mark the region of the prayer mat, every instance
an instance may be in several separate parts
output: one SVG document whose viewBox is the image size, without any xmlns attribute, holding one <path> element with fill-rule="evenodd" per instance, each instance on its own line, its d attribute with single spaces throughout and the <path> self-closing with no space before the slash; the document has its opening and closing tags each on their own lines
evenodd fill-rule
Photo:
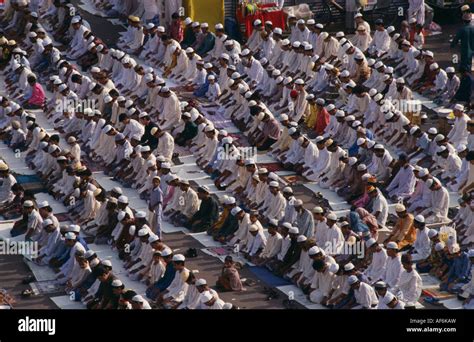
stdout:
<svg viewBox="0 0 474 342">
<path fill-rule="evenodd" d="M 58 284 L 56 280 L 47 280 L 45 281 L 39 281 L 30 283 L 30 285 L 35 295 L 44 294 L 48 294 L 64 292 L 66 286 Z"/>
<path fill-rule="evenodd" d="M 39 176 L 35 174 L 33 175 L 27 175 L 15 174 L 14 176 L 19 184 L 21 184 L 25 190 L 31 192 L 29 193 L 35 194 L 40 192 L 44 192 L 47 190 Z"/>
<path fill-rule="evenodd" d="M 71 219 L 68 213 L 57 213 L 59 214 L 55 214 L 55 215 L 59 222 L 62 222 L 71 221 Z"/>
<path fill-rule="evenodd" d="M 438 285 L 434 287 L 431 287 L 423 289 L 422 292 L 425 296 L 427 296 L 438 299 L 439 300 L 454 298 L 456 297 L 456 295 L 443 291 L 440 290 Z"/>
<path fill-rule="evenodd" d="M 300 175 L 288 175 L 286 176 L 281 176 L 279 177 L 289 185 L 302 184 L 307 182 L 307 179 L 304 177 Z"/>
<path fill-rule="evenodd" d="M 249 267 L 249 270 L 260 280 L 266 284 L 271 287 L 275 287 L 289 285 L 293 284 L 291 282 L 287 280 L 277 276 L 270 272 L 267 268 L 258 266 L 252 266 L 254 267 Z"/>
<path fill-rule="evenodd" d="M 261 168 L 265 168 L 270 172 L 284 171 L 285 170 L 283 166 L 279 163 L 261 163 L 263 164 L 258 163 L 258 159 L 257 161 L 258 167 Z"/>
<path fill-rule="evenodd" d="M 180 145 L 175 144 L 174 149 L 174 153 L 178 153 L 180 158 L 181 157 L 192 155 L 192 154 L 188 148 L 183 146 L 178 146 Z"/>
</svg>

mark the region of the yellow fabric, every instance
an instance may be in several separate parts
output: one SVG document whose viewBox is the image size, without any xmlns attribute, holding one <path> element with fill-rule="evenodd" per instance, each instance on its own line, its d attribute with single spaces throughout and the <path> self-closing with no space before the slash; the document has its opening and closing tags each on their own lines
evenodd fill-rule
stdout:
<svg viewBox="0 0 474 342">
<path fill-rule="evenodd" d="M 185 16 L 192 18 L 193 21 L 197 21 L 201 23 L 207 22 L 209 25 L 209 30 L 214 32 L 216 24 L 220 23 L 224 24 L 224 0 L 183 0 L 183 6 L 185 9 Z"/>
<path fill-rule="evenodd" d="M 306 117 L 305 122 L 308 128 L 314 128 L 316 124 L 318 115 L 318 110 L 315 104 L 310 104 L 309 107 L 310 114 Z"/>
</svg>

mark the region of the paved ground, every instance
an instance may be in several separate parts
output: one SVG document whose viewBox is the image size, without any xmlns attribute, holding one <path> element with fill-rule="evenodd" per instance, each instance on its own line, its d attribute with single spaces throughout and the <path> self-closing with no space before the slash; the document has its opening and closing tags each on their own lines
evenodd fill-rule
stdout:
<svg viewBox="0 0 474 342">
<path fill-rule="evenodd" d="M 45 309 L 56 308 L 55 304 L 46 296 L 41 296 L 25 299 L 20 298 L 20 292 L 30 286 L 21 284 L 21 280 L 31 273 L 20 256 L 10 256 L 0 255 L 0 286 L 6 289 L 15 297 L 17 302 L 14 308 L 25 309 Z M 283 295 L 278 299 L 267 301 L 263 290 L 264 284 L 258 281 L 248 269 L 243 269 L 240 277 L 253 279 L 256 283 L 253 287 L 247 287 L 247 291 L 240 293 L 222 293 L 221 297 L 226 301 L 232 302 L 242 308 L 252 309 L 274 309 L 283 308 L 282 301 Z M 449 48 L 449 40 L 459 26 L 459 24 L 443 25 L 443 34 L 435 36 L 428 37 L 426 47 L 434 52 L 436 60 L 444 67 L 451 65 L 452 57 L 457 50 Z M 210 284 L 214 283 L 221 270 L 222 264 L 219 260 L 200 252 L 197 258 L 188 260 L 188 268 L 192 270 L 196 269 L 200 271 L 199 276 L 208 280 Z M 81 15 L 90 23 L 95 34 L 101 38 L 107 45 L 112 46 L 117 39 L 119 31 L 124 29 L 120 26 L 114 25 L 105 19 L 94 16 L 86 12 L 81 11 Z M 165 235 L 166 242 L 174 249 L 183 253 L 189 248 L 199 249 L 203 247 L 193 238 L 182 233 L 175 233 Z M 311 199 L 307 195 L 303 195 L 301 188 L 295 187 L 295 192 L 305 203 Z"/>
</svg>

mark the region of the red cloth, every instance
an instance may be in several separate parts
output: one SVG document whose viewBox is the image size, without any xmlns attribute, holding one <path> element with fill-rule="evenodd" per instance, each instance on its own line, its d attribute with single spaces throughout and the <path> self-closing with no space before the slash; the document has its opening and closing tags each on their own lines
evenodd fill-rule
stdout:
<svg viewBox="0 0 474 342">
<path fill-rule="evenodd" d="M 173 39 L 180 43 L 183 40 L 184 32 L 182 25 L 180 20 L 178 21 L 173 20 L 170 25 L 170 34 Z"/>
<path fill-rule="evenodd" d="M 318 114 L 315 126 L 315 130 L 318 135 L 322 135 L 323 134 L 325 129 L 329 123 L 330 119 L 330 115 L 329 114 L 325 108 L 323 108 Z"/>
<path fill-rule="evenodd" d="M 28 101 L 29 104 L 33 105 L 37 105 L 41 106 L 44 104 L 45 100 L 45 94 L 42 87 L 39 83 L 35 83 L 32 88 L 32 94 L 29 100 Z"/>
<path fill-rule="evenodd" d="M 286 21 L 284 12 L 282 10 L 278 10 L 267 12 L 260 10 L 266 8 L 275 7 L 276 4 L 269 3 L 271 4 L 264 4 L 258 5 L 260 9 L 254 14 L 243 17 L 240 9 L 237 10 L 237 21 L 240 23 L 244 23 L 245 27 L 245 33 L 248 38 L 253 30 L 253 24 L 255 20 L 260 19 L 264 24 L 266 20 L 267 21 L 272 21 L 274 28 L 278 27 L 284 30 L 286 26 Z"/>
</svg>

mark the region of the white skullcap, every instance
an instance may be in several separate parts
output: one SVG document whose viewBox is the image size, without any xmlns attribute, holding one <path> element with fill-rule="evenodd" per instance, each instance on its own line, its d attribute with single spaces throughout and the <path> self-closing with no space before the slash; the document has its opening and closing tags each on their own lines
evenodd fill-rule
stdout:
<svg viewBox="0 0 474 342">
<path fill-rule="evenodd" d="M 299 229 L 296 227 L 292 226 L 289 230 L 289 234 L 299 234 Z"/>
<path fill-rule="evenodd" d="M 399 248 L 397 243 L 393 241 L 389 242 L 388 242 L 386 246 L 387 249 L 394 249 L 398 250 L 398 248 Z"/>
<path fill-rule="evenodd" d="M 321 251 L 319 247 L 315 246 L 311 247 L 308 251 L 308 255 L 312 256 L 320 253 Z"/>
<path fill-rule="evenodd" d="M 172 261 L 184 262 L 185 260 L 185 259 L 184 255 L 180 254 L 177 254 L 173 256 Z"/>
<path fill-rule="evenodd" d="M 327 219 L 335 221 L 337 221 L 337 215 L 334 213 L 332 212 L 327 215 Z"/>
</svg>

